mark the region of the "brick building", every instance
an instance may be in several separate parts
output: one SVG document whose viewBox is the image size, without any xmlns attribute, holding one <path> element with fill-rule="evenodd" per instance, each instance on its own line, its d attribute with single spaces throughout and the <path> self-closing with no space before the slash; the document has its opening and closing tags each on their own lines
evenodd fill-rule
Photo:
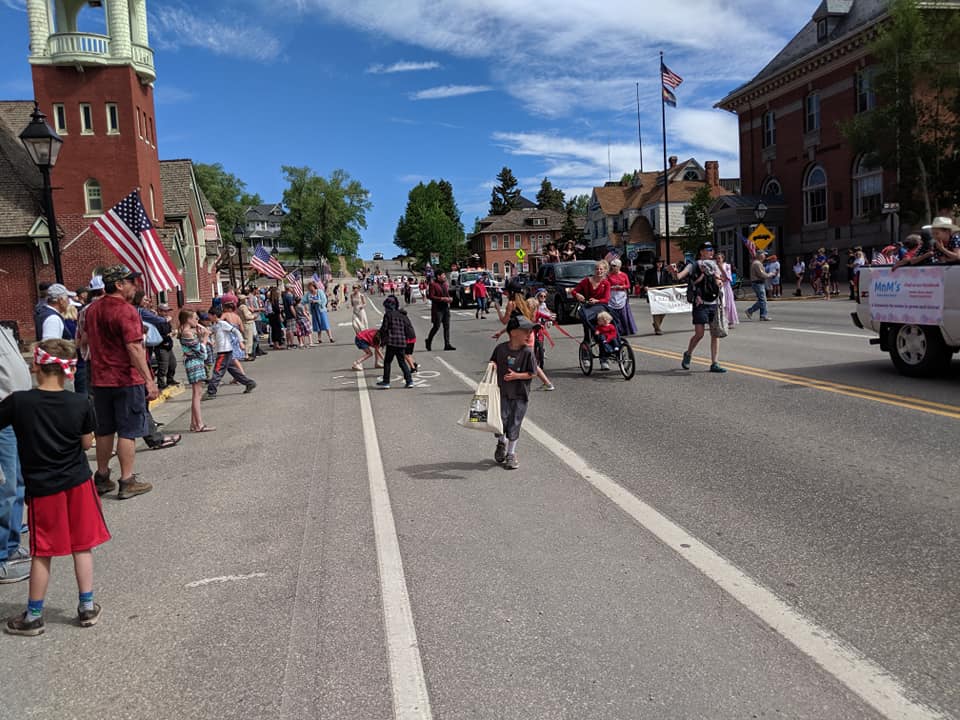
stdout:
<svg viewBox="0 0 960 720">
<path fill-rule="evenodd" d="M 63 139 L 63 146 L 51 176 L 65 283 L 72 288 L 86 286 L 95 267 L 116 263 L 116 258 L 88 225 L 134 189 L 138 187 L 147 213 L 170 249 L 175 250 L 176 228 L 167 232 L 154 105 L 153 82 L 157 79 L 147 37 L 146 0 L 119 0 L 104 4 L 57 0 L 27 0 L 27 11 L 34 96 L 49 123 Z M 37 283 L 54 279 L 43 207 L 40 176 L 17 138 L 30 119 L 31 102 L 0 102 L 0 166 L 11 169 L 0 177 L 0 320 L 15 324 L 22 339 L 33 339 L 32 308 L 37 298 Z M 197 249 L 196 302 L 208 301 L 217 283 L 217 267 L 209 262 L 206 243 Z M 79 13 L 104 12 L 107 35 L 78 32 Z M 190 272 L 190 255 L 175 251 L 170 254 L 182 273 Z"/>
<path fill-rule="evenodd" d="M 552 242 L 559 243 L 566 214 L 555 210 L 524 207 L 512 210 L 503 215 L 490 215 L 480 221 L 478 231 L 469 237 L 470 250 L 481 258 L 481 264 L 499 278 L 505 278 L 520 272 L 536 272 L 542 257 L 546 244 Z M 575 217 L 578 235 L 582 234 L 585 218 Z M 521 262 L 515 253 L 522 249 L 527 256 Z"/>
<path fill-rule="evenodd" d="M 716 106 L 738 114 L 741 175 L 744 195 L 749 197 L 737 222 L 749 221 L 753 205 L 761 200 L 782 210 L 769 225 L 778 235 L 774 250 L 788 257 L 809 253 L 822 246 L 844 249 L 857 245 L 882 247 L 898 232 L 899 218 L 883 214 L 883 202 L 895 201 L 895 173 L 870 166 L 863 156 L 856 156 L 840 132 L 840 124 L 860 113 L 869 112 L 878 102 L 872 86 L 875 60 L 869 53 L 869 45 L 888 12 L 889 0 L 822 0 L 808 23 L 755 77 L 723 98 Z"/>
</svg>

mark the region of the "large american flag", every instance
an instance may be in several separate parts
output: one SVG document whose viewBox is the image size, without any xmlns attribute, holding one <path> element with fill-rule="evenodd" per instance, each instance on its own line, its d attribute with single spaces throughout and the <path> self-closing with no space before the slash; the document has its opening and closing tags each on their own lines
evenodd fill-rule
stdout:
<svg viewBox="0 0 960 720">
<path fill-rule="evenodd" d="M 263 245 L 259 244 L 256 248 L 249 262 L 250 266 L 262 274 L 275 279 L 284 279 L 286 272 L 283 267 L 277 259 L 273 257 L 269 251 L 265 249 Z"/>
<path fill-rule="evenodd" d="M 683 81 L 681 77 L 672 71 L 661 61 L 661 76 L 663 85 L 675 90 Z"/>
<path fill-rule="evenodd" d="M 145 292 L 149 294 L 184 286 L 182 278 L 159 239 L 144 209 L 138 190 L 134 190 L 92 224 L 91 228 L 108 246 L 119 259 L 132 270 L 142 273 Z"/>
<path fill-rule="evenodd" d="M 290 286 L 293 293 L 297 299 L 301 299 L 303 296 L 303 287 L 299 271 L 293 271 L 285 276 L 285 280 Z"/>
</svg>

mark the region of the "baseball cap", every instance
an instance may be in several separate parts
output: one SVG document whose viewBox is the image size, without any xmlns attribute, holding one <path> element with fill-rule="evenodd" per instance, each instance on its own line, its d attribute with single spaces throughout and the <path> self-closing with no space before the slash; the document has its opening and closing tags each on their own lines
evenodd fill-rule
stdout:
<svg viewBox="0 0 960 720">
<path fill-rule="evenodd" d="M 101 275 L 94 275 L 91 279 L 89 285 L 89 290 L 104 290 L 104 283 Z"/>
<path fill-rule="evenodd" d="M 47 288 L 46 294 L 48 301 L 62 297 L 76 297 L 76 293 L 70 291 L 63 285 L 58 283 L 54 283 Z"/>
<path fill-rule="evenodd" d="M 512 317 L 509 321 L 506 328 L 508 332 L 515 329 L 530 330 L 535 329 L 536 325 L 524 316 L 521 315 Z"/>
<path fill-rule="evenodd" d="M 116 283 L 122 280 L 132 280 L 141 276 L 141 273 L 131 270 L 126 266 L 121 264 L 105 268 L 102 274 L 102 281 L 105 283 Z"/>
<path fill-rule="evenodd" d="M 171 310 L 171 306 L 167 303 L 160 303 L 157 307 L 158 310 L 163 311 L 167 311 Z"/>
</svg>

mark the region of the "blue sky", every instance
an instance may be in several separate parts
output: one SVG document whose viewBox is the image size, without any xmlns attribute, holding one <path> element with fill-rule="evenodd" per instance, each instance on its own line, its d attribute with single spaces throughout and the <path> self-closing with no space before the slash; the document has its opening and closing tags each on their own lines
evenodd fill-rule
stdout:
<svg viewBox="0 0 960 720">
<path fill-rule="evenodd" d="M 342 167 L 371 191 L 372 205 L 361 254 L 397 253 L 392 237 L 410 188 L 421 180 L 445 178 L 451 182 L 467 228 L 486 211 L 495 176 L 505 164 L 512 168 L 527 196 L 533 198 L 544 175 L 569 194 L 584 193 L 608 180 L 608 162 L 614 178 L 639 166 L 635 83 L 639 83 L 645 171 L 662 167 L 658 52 L 685 81 L 676 92 L 679 108 L 667 108 L 668 152 L 672 155 L 719 160 L 722 177 L 739 175 L 735 117 L 711 106 L 725 94 L 758 72 L 809 19 L 820 0 L 684 0 L 675 3 L 579 0 L 400 0 L 211 0 L 148 2 L 151 46 L 156 50 L 157 133 L 161 158 L 221 163 L 267 201 L 280 200 L 284 188 L 280 165 L 308 165 L 321 175 Z M 28 99 L 33 95 L 27 56 L 28 33 L 23 0 L 0 0 L 0 99 Z M 102 10 L 84 9 L 80 29 L 102 33 Z"/>
</svg>

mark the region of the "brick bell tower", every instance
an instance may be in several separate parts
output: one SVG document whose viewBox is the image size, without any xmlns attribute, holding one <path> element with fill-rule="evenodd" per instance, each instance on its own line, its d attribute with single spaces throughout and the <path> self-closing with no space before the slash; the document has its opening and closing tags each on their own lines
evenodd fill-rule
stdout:
<svg viewBox="0 0 960 720">
<path fill-rule="evenodd" d="M 156 79 L 153 50 L 148 45 L 146 0 L 27 0 L 32 72 L 35 97 L 47 119 L 65 141 L 52 175 L 55 211 L 62 234 L 62 260 L 66 283 L 72 287 L 86 284 L 95 266 L 117 262 L 115 257 L 91 231 L 72 244 L 69 243 L 103 212 L 139 186 L 147 213 L 157 226 L 163 223 L 163 208 L 154 106 L 153 83 Z M 77 31 L 80 14 L 104 14 L 106 34 Z M 44 266 L 38 274 L 40 280 L 52 280 L 52 268 Z"/>
</svg>

